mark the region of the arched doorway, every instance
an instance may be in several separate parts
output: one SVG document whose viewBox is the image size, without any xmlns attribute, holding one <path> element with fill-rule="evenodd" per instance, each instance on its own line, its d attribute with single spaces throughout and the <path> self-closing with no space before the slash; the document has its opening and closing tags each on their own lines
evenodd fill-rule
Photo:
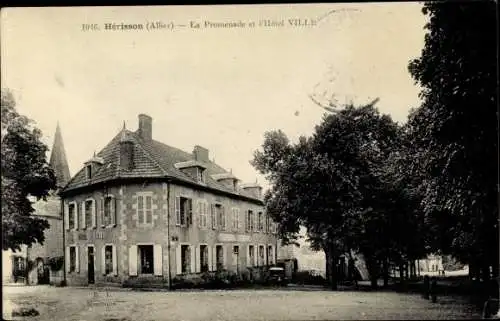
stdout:
<svg viewBox="0 0 500 321">
<path fill-rule="evenodd" d="M 44 260 L 41 258 L 37 258 L 36 263 L 38 282 L 38 284 L 49 284 L 50 282 L 50 273 L 49 266 L 45 264 Z"/>
</svg>

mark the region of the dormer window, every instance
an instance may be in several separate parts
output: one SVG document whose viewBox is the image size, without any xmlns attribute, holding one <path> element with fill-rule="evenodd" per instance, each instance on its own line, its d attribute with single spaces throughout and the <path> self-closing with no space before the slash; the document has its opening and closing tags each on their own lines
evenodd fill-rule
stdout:
<svg viewBox="0 0 500 321">
<path fill-rule="evenodd" d="M 198 168 L 197 171 L 197 181 L 201 183 L 205 183 L 205 169 L 201 168 Z"/>
<path fill-rule="evenodd" d="M 86 177 L 87 179 L 91 179 L 92 175 L 92 167 L 90 164 L 86 166 Z"/>
</svg>

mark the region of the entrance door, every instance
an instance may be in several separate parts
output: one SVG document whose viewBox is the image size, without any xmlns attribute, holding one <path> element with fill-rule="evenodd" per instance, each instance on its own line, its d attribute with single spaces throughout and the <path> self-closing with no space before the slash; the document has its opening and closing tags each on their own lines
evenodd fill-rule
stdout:
<svg viewBox="0 0 500 321">
<path fill-rule="evenodd" d="M 89 246 L 88 249 L 88 261 L 87 259 L 88 265 L 88 282 L 89 284 L 93 284 L 95 283 L 94 258 L 95 257 L 94 252 L 94 248 L 93 246 Z"/>
</svg>

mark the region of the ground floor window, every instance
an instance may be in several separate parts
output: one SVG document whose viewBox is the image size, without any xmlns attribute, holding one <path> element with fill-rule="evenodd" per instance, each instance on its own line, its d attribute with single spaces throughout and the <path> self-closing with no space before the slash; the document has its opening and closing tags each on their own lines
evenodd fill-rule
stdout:
<svg viewBox="0 0 500 321">
<path fill-rule="evenodd" d="M 105 263 L 105 274 L 107 275 L 112 273 L 113 271 L 113 250 L 112 245 L 107 245 L 106 244 L 104 253 L 105 253 L 104 257 Z"/>
<path fill-rule="evenodd" d="M 153 274 L 154 270 L 154 252 L 153 245 L 139 245 L 138 248 L 140 262 L 139 260 L 139 273 L 144 274 Z"/>
<path fill-rule="evenodd" d="M 191 273 L 191 249 L 189 245 L 182 245 L 181 248 L 181 259 L 182 267 L 181 272 L 184 273 Z"/>
<path fill-rule="evenodd" d="M 267 248 L 267 261 L 269 265 L 272 265 L 273 263 L 273 246 L 271 245 L 270 244 Z"/>
<path fill-rule="evenodd" d="M 248 261 L 249 259 L 248 266 L 254 266 L 255 264 L 255 249 L 253 245 L 249 245 L 249 256 Z"/>
<path fill-rule="evenodd" d="M 216 248 L 216 268 L 218 272 L 224 268 L 223 263 L 224 254 L 223 251 L 223 246 L 221 245 L 217 245 Z"/>
<path fill-rule="evenodd" d="M 70 262 L 69 268 L 69 272 L 75 272 L 76 270 L 76 247 L 74 246 L 70 246 L 69 249 L 69 264 Z"/>
<path fill-rule="evenodd" d="M 208 257 L 208 246 L 206 245 L 200 245 L 200 268 L 201 272 L 206 272 L 209 270 Z"/>
<path fill-rule="evenodd" d="M 259 246 L 259 265 L 264 265 L 265 254 L 264 251 L 264 246 Z"/>
</svg>

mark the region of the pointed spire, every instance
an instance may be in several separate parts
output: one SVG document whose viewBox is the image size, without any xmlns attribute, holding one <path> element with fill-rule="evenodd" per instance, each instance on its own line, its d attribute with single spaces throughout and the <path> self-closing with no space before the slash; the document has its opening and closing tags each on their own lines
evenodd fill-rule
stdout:
<svg viewBox="0 0 500 321">
<path fill-rule="evenodd" d="M 56 176 L 57 184 L 56 184 L 58 188 L 64 187 L 71 177 L 70 174 L 64 146 L 60 126 L 58 121 L 57 123 L 56 130 L 49 163 L 54 171 Z"/>
<path fill-rule="evenodd" d="M 123 130 L 126 130 L 126 124 L 124 119 L 123 124 Z"/>
<path fill-rule="evenodd" d="M 127 132 L 125 121 L 123 123 L 123 127 L 121 131 L 121 135 L 120 142 L 131 142 L 132 140 L 129 136 Z"/>
</svg>

